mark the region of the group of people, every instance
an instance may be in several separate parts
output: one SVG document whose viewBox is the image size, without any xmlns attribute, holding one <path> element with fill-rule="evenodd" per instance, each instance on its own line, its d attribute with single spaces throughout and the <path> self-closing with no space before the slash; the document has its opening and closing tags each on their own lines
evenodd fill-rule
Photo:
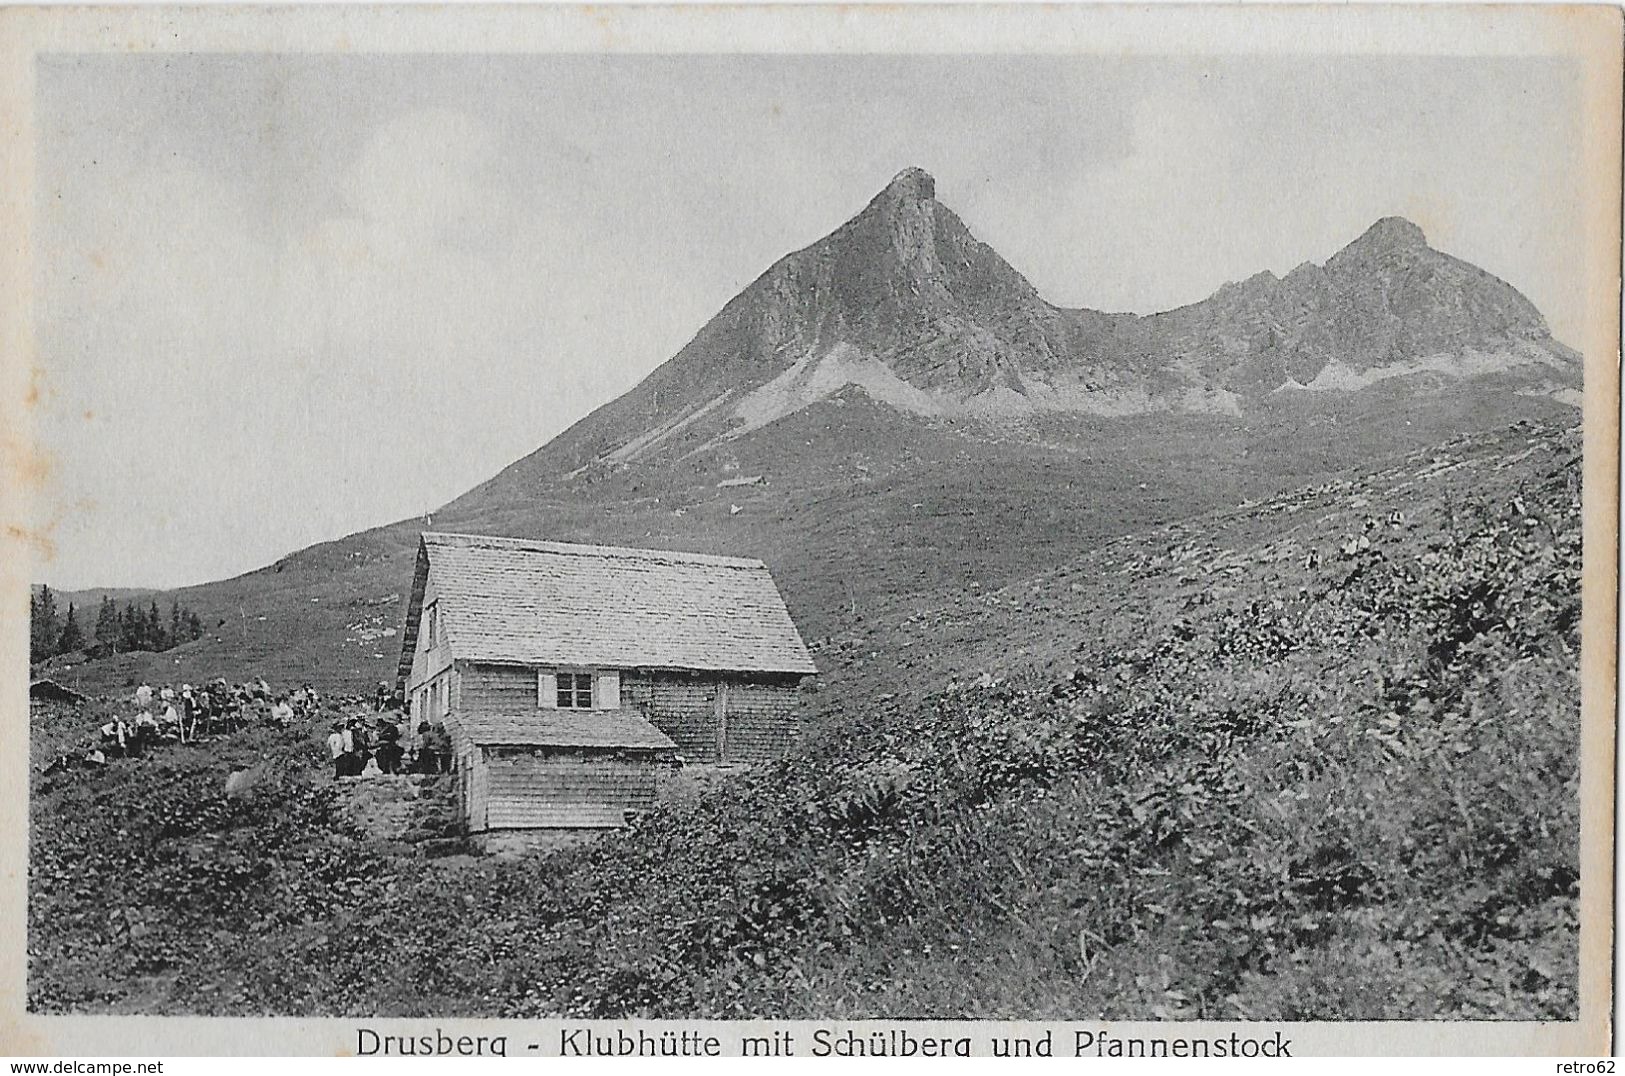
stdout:
<svg viewBox="0 0 1625 1076">
<path fill-rule="evenodd" d="M 236 732 L 254 726 L 290 727 L 296 723 L 320 719 L 323 699 L 308 682 L 291 691 L 273 691 L 263 678 L 235 685 L 219 678 L 202 685 L 183 684 L 178 688 L 143 683 L 99 730 L 99 743 L 78 759 L 64 755 L 47 772 L 82 764 L 104 766 L 110 757 L 141 757 L 150 748 L 164 742 L 188 744 L 216 734 Z M 442 721 L 420 721 L 413 733 L 400 697 L 383 684 L 372 700 L 360 695 L 336 699 L 328 705 L 328 713 L 341 707 L 354 715 L 333 720 L 326 744 L 335 778 L 407 773 L 436 774 L 452 772 L 452 740 Z M 375 708 L 371 714 L 365 712 L 369 700 Z"/>
<path fill-rule="evenodd" d="M 400 692 L 392 691 L 387 681 L 380 680 L 374 695 L 374 712 L 382 712 L 389 709 L 405 710 L 404 697 Z"/>
<path fill-rule="evenodd" d="M 367 717 L 358 715 L 334 722 L 326 743 L 335 779 L 406 773 L 438 774 L 452 772 L 452 746 L 449 732 L 440 721 L 420 721 L 414 744 L 409 744 L 404 715 L 392 708 Z"/>
<path fill-rule="evenodd" d="M 149 683 L 140 683 L 133 695 L 134 713 L 127 718 L 121 711 L 99 728 L 102 753 L 137 757 L 157 741 L 172 740 L 183 744 L 197 742 L 201 736 L 238 731 L 252 724 L 267 724 L 283 728 L 320 711 L 320 695 L 307 683 L 292 691 L 274 692 L 262 677 L 246 683 L 230 684 L 222 677 L 197 687 L 183 683 L 178 691 L 166 683 L 155 691 Z"/>
</svg>

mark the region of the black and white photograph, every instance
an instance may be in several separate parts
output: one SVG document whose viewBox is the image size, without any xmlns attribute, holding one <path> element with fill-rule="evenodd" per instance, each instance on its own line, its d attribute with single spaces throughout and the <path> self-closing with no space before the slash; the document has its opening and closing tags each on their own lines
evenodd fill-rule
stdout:
<svg viewBox="0 0 1625 1076">
<path fill-rule="evenodd" d="M 936 1050 L 996 1054 L 977 1022 L 1075 1023 L 1056 1053 L 1118 1057 L 1150 1025 L 1348 1025 L 1343 1052 L 1385 1052 L 1383 1028 L 1484 1028 L 1450 1048 L 1605 1054 L 1609 1044 L 1617 519 L 1619 11 L 1607 9 L 1231 9 L 1204 32 L 1177 33 L 1177 14 L 1095 9 L 618 11 L 557 8 L 434 12 L 386 10 L 41 15 L 4 96 L 26 103 L 27 172 L 8 208 L 26 234 L 6 358 L 6 605 L 17 640 L 7 868 L 16 881 L 17 1043 L 82 1016 L 333 1020 L 327 1037 L 255 1043 L 266 1052 L 434 1053 L 434 1021 L 552 1021 L 543 1053 L 626 1052 L 593 1029 L 785 1021 L 800 1056 L 906 1054 L 911 1021 L 950 1021 Z"/>
</svg>

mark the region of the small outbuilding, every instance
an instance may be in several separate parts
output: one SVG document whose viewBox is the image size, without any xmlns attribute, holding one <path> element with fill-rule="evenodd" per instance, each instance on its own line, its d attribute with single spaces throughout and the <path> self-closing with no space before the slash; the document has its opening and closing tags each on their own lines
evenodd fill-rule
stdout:
<svg viewBox="0 0 1625 1076">
<path fill-rule="evenodd" d="M 470 831 L 619 826 L 628 812 L 653 805 L 659 772 L 675 762 L 756 762 L 781 755 L 796 734 L 796 688 L 816 668 L 769 573 L 761 561 L 687 553 L 426 532 L 422 535 L 402 639 L 397 685 L 409 703 L 411 726 L 441 719 L 451 735 L 460 803 Z"/>
<path fill-rule="evenodd" d="M 56 702 L 81 705 L 87 701 L 87 697 L 81 693 L 66 687 L 49 678 L 43 678 L 30 682 L 30 700 Z"/>
</svg>

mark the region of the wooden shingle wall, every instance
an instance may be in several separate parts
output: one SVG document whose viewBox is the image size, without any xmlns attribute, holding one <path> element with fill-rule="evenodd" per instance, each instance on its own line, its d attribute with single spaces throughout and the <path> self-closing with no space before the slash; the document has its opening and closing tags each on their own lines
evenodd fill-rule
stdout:
<svg viewBox="0 0 1625 1076">
<path fill-rule="evenodd" d="M 620 676 L 619 703 L 640 713 L 676 743 L 678 753 L 689 763 L 768 761 L 782 755 L 796 735 L 797 680 L 792 677 L 724 677 L 676 672 L 624 670 Z M 524 714 L 538 710 L 536 670 L 522 667 L 460 663 L 456 686 L 456 710 L 473 714 Z"/>
<path fill-rule="evenodd" d="M 460 708 L 472 712 L 504 714 L 518 714 L 538 709 L 538 681 L 535 669 L 517 666 L 473 664 L 468 666 L 462 680 L 460 692 Z"/>
<path fill-rule="evenodd" d="M 486 824 L 489 829 L 620 827 L 628 809 L 647 809 L 654 804 L 658 768 L 651 754 L 638 752 L 607 753 L 495 747 L 485 749 L 485 798 Z"/>
<path fill-rule="evenodd" d="M 640 709 L 649 721 L 673 740 L 680 755 L 689 763 L 714 762 L 718 760 L 718 717 L 716 706 L 718 684 L 717 680 L 673 673 L 628 673 L 622 675 L 621 695 L 623 703 Z"/>
<path fill-rule="evenodd" d="M 781 756 L 797 733 L 795 679 L 697 676 L 668 672 L 624 673 L 622 677 L 622 702 L 642 710 L 649 721 L 677 743 L 678 751 L 688 763 L 741 762 L 767 761 Z"/>
<path fill-rule="evenodd" d="M 788 685 L 745 680 L 735 680 L 728 683 L 726 691 L 726 726 L 724 736 L 726 757 L 729 762 L 761 762 L 776 759 L 787 751 L 796 733 L 796 689 Z"/>
<path fill-rule="evenodd" d="M 476 801 L 477 785 L 477 772 L 481 764 L 481 749 L 471 741 L 464 726 L 456 719 L 458 711 L 454 710 L 444 724 L 452 742 L 453 767 L 455 794 L 465 821 L 472 832 L 483 827 L 483 803 Z M 416 735 L 414 725 L 413 740 L 421 748 L 420 738 Z"/>
<path fill-rule="evenodd" d="M 489 798 L 490 771 L 484 750 L 476 747 L 471 750 L 466 757 L 459 757 L 458 781 L 464 810 L 464 819 L 470 832 L 483 832 L 489 828 L 488 802 Z"/>
</svg>

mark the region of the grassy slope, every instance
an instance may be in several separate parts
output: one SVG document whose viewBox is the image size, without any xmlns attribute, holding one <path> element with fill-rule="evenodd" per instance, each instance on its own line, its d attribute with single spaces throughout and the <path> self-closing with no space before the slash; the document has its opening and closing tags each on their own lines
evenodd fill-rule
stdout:
<svg viewBox="0 0 1625 1076">
<path fill-rule="evenodd" d="M 224 804 L 218 793 L 231 759 L 185 747 L 98 773 L 35 781 L 30 916 L 31 1004 L 46 1010 L 255 1013 L 709 1014 L 1572 1018 L 1576 1007 L 1578 435 L 1529 426 L 1468 438 L 1381 469 L 1117 540 L 1101 532 L 1081 557 L 1028 558 L 1023 545 L 989 553 L 996 526 L 958 554 L 983 585 L 928 606 L 908 590 L 873 588 L 814 637 L 825 684 L 809 698 L 809 734 L 795 756 L 618 835 L 544 859 L 415 861 L 344 831 L 331 814 L 312 735 L 252 732 L 229 747 L 271 773 L 256 804 Z M 60 722 L 37 716 L 35 760 Z M 424 910 L 461 906 L 424 937 Z"/>
<path fill-rule="evenodd" d="M 1058 565 L 1105 541 L 1386 459 L 1460 431 L 1565 410 L 1552 403 L 1459 385 L 1436 396 L 1391 385 L 1343 399 L 1281 399 L 1246 424 L 1202 415 L 1110 420 L 1040 419 L 996 431 L 921 425 L 851 391 L 706 454 L 561 482 L 552 477 L 547 449 L 434 516 L 435 528 L 542 538 L 668 547 L 760 557 L 767 562 L 807 639 L 839 635 L 890 602 L 932 605 L 973 584 L 993 588 Z M 51 672 L 63 682 L 89 692 L 124 692 L 144 678 L 161 683 L 262 675 L 275 684 L 310 680 L 326 691 L 362 690 L 395 672 L 399 623 L 422 520 L 410 520 L 318 545 L 244 576 L 173 592 L 206 623 L 206 637 L 163 654 L 129 654 Z M 723 477 L 765 475 L 766 486 L 717 489 Z M 167 610 L 170 593 L 154 595 Z"/>
<path fill-rule="evenodd" d="M 546 480 L 434 515 L 436 529 L 686 549 L 761 557 L 769 564 L 804 633 L 811 639 L 833 632 L 853 606 L 887 594 L 938 594 L 977 581 L 989 586 L 1060 562 L 1096 541 L 1237 500 L 1242 481 L 1213 461 L 1192 469 L 1186 454 L 1159 451 L 1156 437 L 1123 437 L 1115 426 L 1095 431 L 1100 448 L 1091 457 L 1048 444 L 1002 443 L 921 425 L 858 396 L 785 419 L 720 453 L 670 466 L 649 466 L 567 483 Z M 311 548 L 246 576 L 179 591 L 180 601 L 200 610 L 207 637 L 161 655 L 128 654 L 58 672 L 61 681 L 94 692 L 123 692 L 145 677 L 161 682 L 261 675 L 276 684 L 308 678 L 326 690 L 349 690 L 393 676 L 399 636 L 375 634 L 399 628 L 421 520 L 413 520 Z M 733 474 L 765 475 L 765 486 L 719 489 L 717 482 Z"/>
</svg>

